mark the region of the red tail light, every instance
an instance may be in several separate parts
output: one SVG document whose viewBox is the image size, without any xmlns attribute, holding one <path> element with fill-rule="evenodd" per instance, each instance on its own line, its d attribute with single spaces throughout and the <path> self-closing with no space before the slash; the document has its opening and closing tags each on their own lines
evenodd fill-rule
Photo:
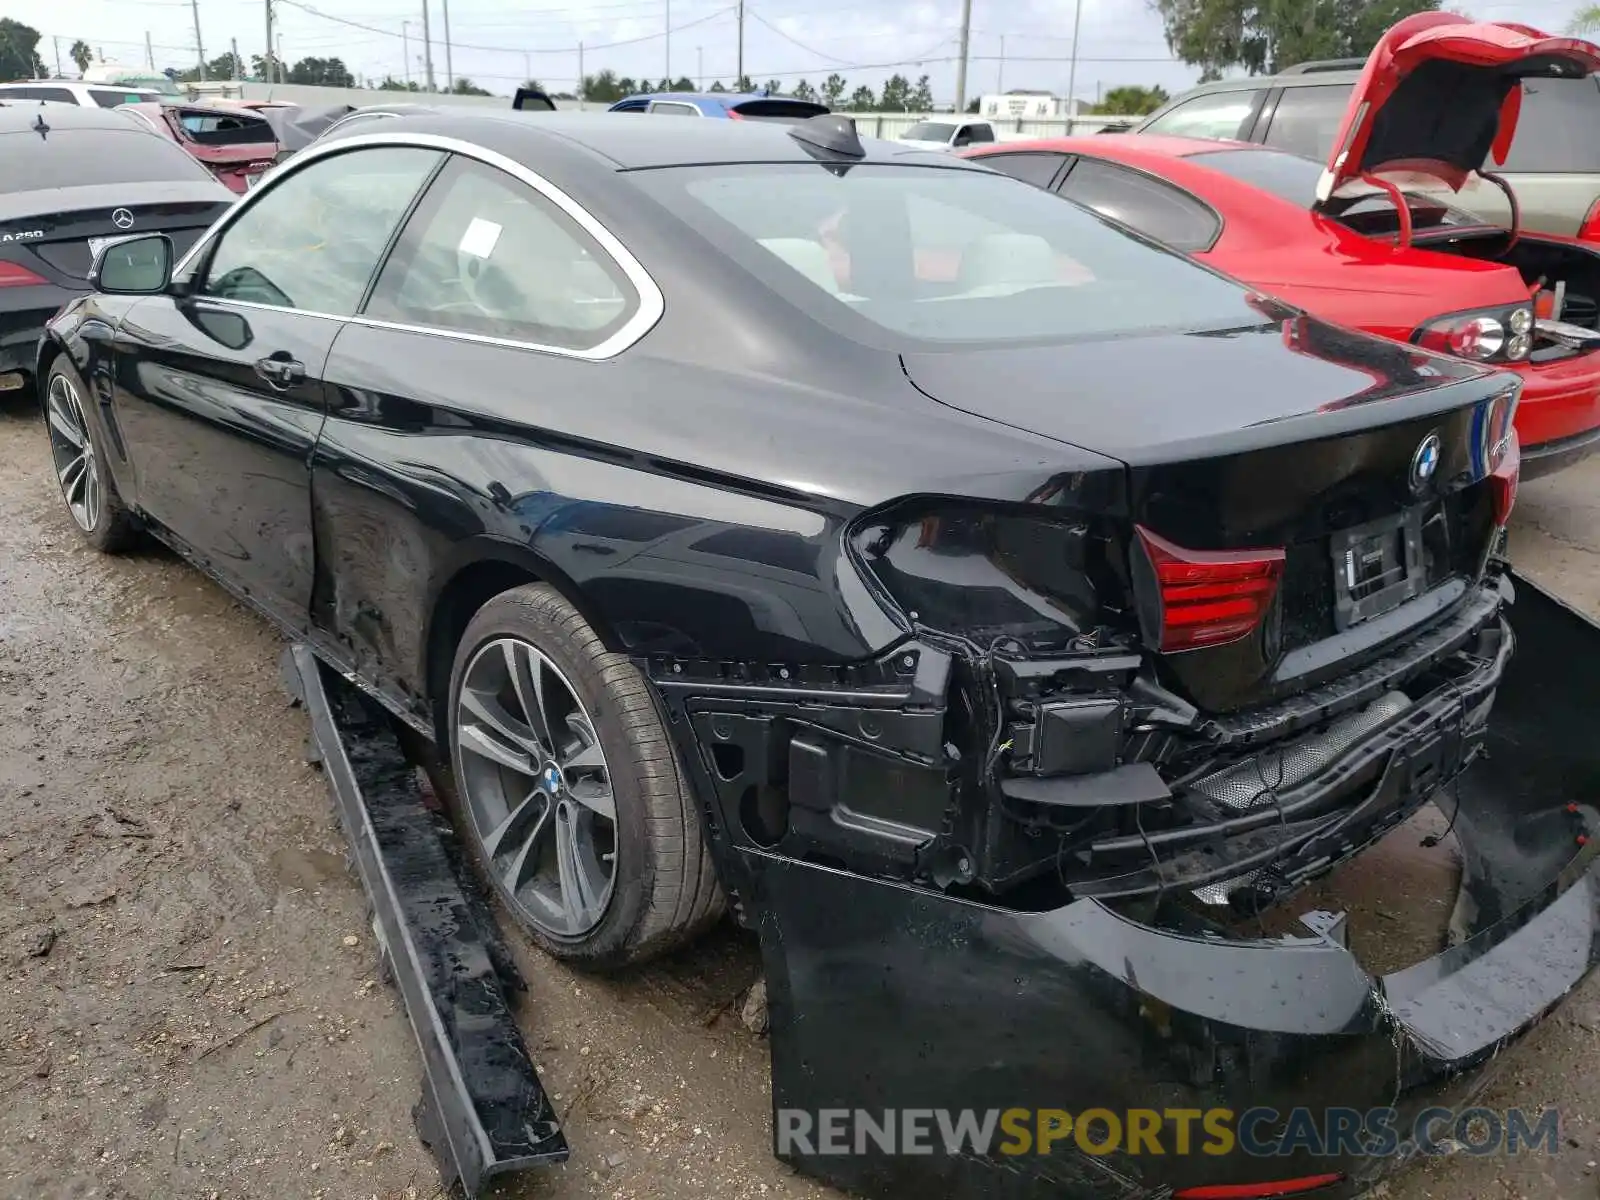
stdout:
<svg viewBox="0 0 1600 1200">
<path fill-rule="evenodd" d="M 1514 431 L 1509 438 L 1506 450 L 1488 478 L 1495 525 L 1502 528 L 1507 522 L 1514 505 L 1520 478 L 1520 443 Z"/>
<path fill-rule="evenodd" d="M 1181 1189 L 1174 1193 L 1174 1200 L 1277 1200 L 1284 1197 L 1300 1196 L 1343 1182 L 1344 1176 L 1338 1173 L 1327 1173 L 1278 1181 L 1248 1184 L 1226 1185 L 1206 1185 Z"/>
<path fill-rule="evenodd" d="M 1507 306 L 1452 314 L 1437 319 L 1419 328 L 1412 337 L 1413 342 L 1434 351 L 1479 362 L 1517 362 L 1527 359 L 1531 349 L 1537 300 Z"/>
<path fill-rule="evenodd" d="M 1225 644 L 1246 637 L 1260 625 L 1273 603 L 1285 564 L 1285 550 L 1278 548 L 1220 551 L 1193 551 L 1178 546 L 1139 526 L 1136 533 L 1155 576 L 1160 604 L 1158 646 L 1164 653 Z"/>
<path fill-rule="evenodd" d="M 1577 236 L 1579 240 L 1591 242 L 1600 242 L 1600 200 L 1596 200 L 1589 208 L 1579 229 Z"/>
<path fill-rule="evenodd" d="M 49 281 L 22 265 L 0 260 L 0 288 L 7 287 L 46 285 Z"/>
</svg>

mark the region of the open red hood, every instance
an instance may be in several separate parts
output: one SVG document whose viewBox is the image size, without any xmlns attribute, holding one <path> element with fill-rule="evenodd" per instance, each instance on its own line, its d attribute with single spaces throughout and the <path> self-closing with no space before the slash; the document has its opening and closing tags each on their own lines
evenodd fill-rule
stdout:
<svg viewBox="0 0 1600 1200">
<path fill-rule="evenodd" d="M 1529 77 L 1578 77 L 1600 69 L 1600 47 L 1581 39 L 1551 36 L 1521 24 L 1476 21 L 1450 13 L 1428 12 L 1406 17 L 1386 32 L 1371 53 L 1355 89 L 1318 187 L 1317 200 L 1326 201 L 1340 186 L 1363 175 L 1380 173 L 1437 180 L 1457 191 L 1486 161 L 1503 162 L 1515 133 L 1521 98 L 1520 80 Z"/>
</svg>

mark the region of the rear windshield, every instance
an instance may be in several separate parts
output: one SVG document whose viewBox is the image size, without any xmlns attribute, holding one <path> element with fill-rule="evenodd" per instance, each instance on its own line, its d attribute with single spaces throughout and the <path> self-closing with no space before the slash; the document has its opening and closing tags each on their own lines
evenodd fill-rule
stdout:
<svg viewBox="0 0 1600 1200">
<path fill-rule="evenodd" d="M 1202 152 L 1189 156 L 1192 161 L 1268 192 L 1299 207 L 1310 209 L 1316 202 L 1316 188 L 1324 167 L 1312 159 L 1273 150 L 1228 149 Z M 1393 233 L 1398 225 L 1391 199 L 1383 192 L 1359 183 L 1351 183 L 1336 193 L 1327 211 L 1363 233 Z M 1404 191 L 1416 227 L 1475 226 L 1483 224 L 1483 218 L 1425 192 Z"/>
<path fill-rule="evenodd" d="M 862 322 L 900 338 L 951 344 L 1087 338 L 1164 329 L 1211 329 L 1260 323 L 1239 286 L 1074 204 L 994 172 L 863 164 L 840 171 L 819 165 L 741 164 L 641 171 L 634 180 L 764 282 L 831 323 Z"/>
<path fill-rule="evenodd" d="M 232 145 L 250 143 L 273 143 L 276 139 L 275 134 L 265 118 L 250 114 L 223 112 L 201 109 L 178 109 L 178 120 L 194 142 L 207 145 Z"/>
<path fill-rule="evenodd" d="M 761 99 L 742 102 L 733 106 L 733 110 L 743 119 L 784 123 L 797 123 L 828 112 L 828 108 L 824 105 L 802 101 L 783 99 Z"/>
<path fill-rule="evenodd" d="M 212 178 L 208 171 L 175 144 L 131 123 L 127 129 L 52 129 L 43 137 L 34 130 L 0 133 L 0 158 L 7 166 L 0 174 L 0 195 L 80 185 L 207 180 Z"/>
</svg>

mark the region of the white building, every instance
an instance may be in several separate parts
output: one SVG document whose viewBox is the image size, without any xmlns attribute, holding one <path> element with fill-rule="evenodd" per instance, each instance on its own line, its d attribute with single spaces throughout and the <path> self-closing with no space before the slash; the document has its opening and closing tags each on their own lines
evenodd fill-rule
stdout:
<svg viewBox="0 0 1600 1200">
<path fill-rule="evenodd" d="M 979 115 L 998 120 L 1033 120 L 1084 116 L 1093 105 L 1081 99 L 1072 103 L 1070 115 L 1067 100 L 1050 92 L 1018 89 L 1001 94 L 987 94 L 980 97 Z"/>
</svg>

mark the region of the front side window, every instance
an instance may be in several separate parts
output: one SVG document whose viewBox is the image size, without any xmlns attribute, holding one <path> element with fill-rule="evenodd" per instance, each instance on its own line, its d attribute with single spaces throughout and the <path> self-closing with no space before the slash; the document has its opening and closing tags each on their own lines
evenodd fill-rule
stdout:
<svg viewBox="0 0 1600 1200">
<path fill-rule="evenodd" d="M 410 146 L 364 148 L 322 158 L 288 175 L 245 208 L 221 233 L 198 289 L 201 295 L 341 316 L 354 314 L 385 248 L 419 188 L 443 157 L 440 152 Z"/>
<path fill-rule="evenodd" d="M 985 123 L 966 126 L 963 132 L 965 136 L 965 144 L 993 143 L 995 138 L 992 126 Z M 958 138 L 958 142 L 962 140 Z"/>
<path fill-rule="evenodd" d="M 1189 194 L 1147 175 L 1095 159 L 1081 158 L 1058 190 L 1062 195 L 1179 250 L 1191 252 L 1207 249 L 1215 240 L 1221 223 L 1209 208 Z"/>
<path fill-rule="evenodd" d="M 907 139 L 950 143 L 957 129 L 953 124 L 936 122 L 918 122 L 909 127 L 902 136 Z"/>
<path fill-rule="evenodd" d="M 1350 105 L 1351 85 L 1318 85 L 1285 88 L 1275 108 L 1264 140 L 1268 146 L 1322 161 L 1327 160 L 1342 119 Z"/>
<path fill-rule="evenodd" d="M 638 309 L 638 298 L 619 266 L 586 232 L 545 197 L 514 177 L 474 160 L 457 157 L 441 173 L 408 224 L 379 277 L 364 315 L 374 319 L 572 350 L 592 349 L 617 332 Z"/>
<path fill-rule="evenodd" d="M 114 108 L 125 104 L 145 102 L 150 97 L 133 92 L 103 89 L 90 89 L 89 94 L 100 108 Z"/>
<path fill-rule="evenodd" d="M 1236 139 L 1243 136 L 1245 124 L 1254 111 L 1260 94 L 1256 89 L 1205 94 L 1178 104 L 1143 127 L 1139 132 L 1146 133 L 1209 139 Z"/>
<path fill-rule="evenodd" d="M 634 179 L 659 205 L 778 294 L 849 336 L 874 344 L 971 343 L 1080 339 L 1158 329 L 1213 328 L 1260 318 L 1244 301 L 1243 289 L 1173 252 L 1120 229 L 1088 210 L 991 172 L 944 167 L 862 164 L 841 172 L 822 165 L 731 164 L 637 172 Z"/>
<path fill-rule="evenodd" d="M 1600 80 L 1589 76 L 1578 79 L 1530 78 L 1522 82 L 1521 107 L 1516 130 L 1505 164 L 1486 163 L 1486 168 L 1529 173 L 1600 173 Z"/>
</svg>

